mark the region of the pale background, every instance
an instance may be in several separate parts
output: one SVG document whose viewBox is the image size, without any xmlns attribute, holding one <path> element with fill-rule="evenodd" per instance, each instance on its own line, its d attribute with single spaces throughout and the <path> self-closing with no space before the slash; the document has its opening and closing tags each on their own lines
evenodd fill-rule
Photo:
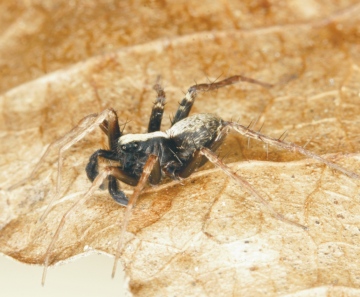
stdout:
<svg viewBox="0 0 360 297">
<path fill-rule="evenodd" d="M 111 273 L 113 262 L 112 258 L 104 255 L 93 254 L 88 256 L 82 257 L 66 264 L 57 266 L 48 270 L 46 282 L 44 287 L 41 286 L 42 267 L 37 265 L 27 265 L 16 261 L 8 257 L 0 256 L 0 280 L 1 296 L 9 296 L 13 297 L 24 296 L 38 296 L 36 297 L 49 296 L 55 297 L 58 296 L 85 296 L 89 297 L 94 296 L 116 296 L 121 297 L 130 295 L 125 295 L 124 284 L 125 277 L 120 264 L 118 267 L 117 274 L 113 280 L 111 277 Z"/>
</svg>

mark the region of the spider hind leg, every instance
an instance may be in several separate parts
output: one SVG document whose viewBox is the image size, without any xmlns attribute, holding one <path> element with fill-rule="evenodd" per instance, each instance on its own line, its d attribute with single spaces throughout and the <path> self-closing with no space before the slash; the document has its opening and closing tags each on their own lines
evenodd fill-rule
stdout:
<svg viewBox="0 0 360 297">
<path fill-rule="evenodd" d="M 200 153 L 208 159 L 212 163 L 223 171 L 227 175 L 231 178 L 237 183 L 241 186 L 259 202 L 264 205 L 268 212 L 274 217 L 284 222 L 306 230 L 309 229 L 303 225 L 291 220 L 286 218 L 275 210 L 249 183 L 235 172 L 232 171 L 227 165 L 222 162 L 220 158 L 215 155 L 212 151 L 207 148 L 201 148 Z"/>
<path fill-rule="evenodd" d="M 302 146 L 290 142 L 286 142 L 279 138 L 275 138 L 264 135 L 257 131 L 252 130 L 248 127 L 246 127 L 238 123 L 234 122 L 224 122 L 224 126 L 218 137 L 225 135 L 231 130 L 233 130 L 238 133 L 246 137 L 261 141 L 268 145 L 274 146 L 293 152 L 298 152 L 306 157 L 314 159 L 321 162 L 327 166 L 340 172 L 352 178 L 356 179 L 360 179 L 360 175 L 347 169 L 320 156 L 312 152 L 307 150 Z"/>
<path fill-rule="evenodd" d="M 252 130 L 249 128 L 234 122 L 226 122 L 224 121 L 221 129 L 215 141 L 222 139 L 232 130 L 246 137 L 262 141 L 268 145 L 271 145 L 294 152 L 300 153 L 307 157 L 317 160 L 331 168 L 336 170 L 354 179 L 360 179 L 360 175 L 354 172 L 348 170 L 335 163 L 331 162 L 320 156 L 311 152 L 296 144 L 284 141 L 279 138 L 273 138 Z M 258 194 L 256 190 L 244 179 L 234 172 L 215 155 L 211 149 L 205 147 L 200 149 L 200 153 L 208 159 L 212 163 L 219 168 L 226 174 L 246 189 L 248 193 L 249 193 L 266 207 L 269 212 L 276 218 L 287 223 L 294 225 L 307 231 L 307 227 L 288 219 L 273 209 L 271 205 Z"/>
</svg>

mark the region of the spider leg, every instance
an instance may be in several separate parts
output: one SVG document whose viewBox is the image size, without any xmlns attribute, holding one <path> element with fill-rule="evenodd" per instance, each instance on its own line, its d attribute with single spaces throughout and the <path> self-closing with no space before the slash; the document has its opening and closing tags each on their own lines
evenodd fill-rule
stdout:
<svg viewBox="0 0 360 297">
<path fill-rule="evenodd" d="M 109 121 L 105 120 L 100 124 L 99 128 L 100 127 L 103 132 L 107 135 L 108 135 L 108 122 Z"/>
<path fill-rule="evenodd" d="M 201 164 L 204 164 L 204 158 L 206 163 L 207 159 L 200 153 L 200 150 L 196 150 L 193 155 L 189 162 L 178 172 L 177 173 L 176 175 L 181 178 L 186 178 L 190 176 L 197 168 L 201 167 Z"/>
<path fill-rule="evenodd" d="M 156 165 L 159 161 L 158 156 L 151 154 L 148 159 L 145 165 L 137 186 L 136 186 L 127 206 L 123 219 L 117 248 L 112 272 L 112 277 L 114 277 L 116 272 L 117 264 L 123 245 L 126 230 L 131 216 L 132 210 L 136 203 L 138 198 L 150 177 L 152 173 L 156 167 Z"/>
<path fill-rule="evenodd" d="M 42 279 L 42 286 L 45 282 L 47 269 L 49 265 L 51 253 L 58 238 L 67 220 L 73 213 L 77 209 L 93 196 L 94 193 L 108 177 L 110 182 L 116 178 L 121 180 L 124 174 L 124 173 L 120 168 L 116 167 L 108 166 L 99 174 L 95 178 L 90 188 L 85 195 L 80 197 L 67 211 L 63 216 L 44 256 L 44 267 Z M 127 208 L 124 217 L 118 244 L 112 276 L 115 276 L 116 264 L 120 254 L 126 229 L 131 215 L 132 210 L 138 198 L 152 173 L 157 170 L 158 163 L 159 165 L 159 158 L 155 155 L 150 155 L 144 167 L 143 172 L 139 180 L 129 201 L 129 203 L 125 195 L 125 200 L 126 204 L 118 201 L 117 202 L 123 205 L 127 204 Z M 111 195 L 110 189 L 109 191 Z"/>
<path fill-rule="evenodd" d="M 222 170 L 222 171 L 236 182 L 245 188 L 247 192 L 251 194 L 255 198 L 256 198 L 258 202 L 262 203 L 271 214 L 273 216 L 278 219 L 282 221 L 301 228 L 307 231 L 307 227 L 284 217 L 283 215 L 279 213 L 263 198 L 261 196 L 249 183 L 235 172 L 234 172 L 224 163 L 210 150 L 207 148 L 203 148 L 200 150 L 200 154 L 204 155 L 209 161 Z"/>
<path fill-rule="evenodd" d="M 163 115 L 165 102 L 166 98 L 165 93 L 163 89 L 159 83 L 156 83 L 153 88 L 157 93 L 157 98 L 153 106 L 153 107 L 148 127 L 148 132 L 150 133 L 151 132 L 160 131 L 160 128 Z"/>
<path fill-rule="evenodd" d="M 118 139 L 120 138 L 122 134 L 120 130 L 118 119 L 116 112 L 112 110 L 111 116 L 109 116 L 105 122 L 103 121 L 100 125 L 101 128 L 104 132 L 103 128 L 105 124 L 106 126 L 108 139 L 109 147 L 111 151 L 116 152 Z"/>
<path fill-rule="evenodd" d="M 185 96 L 180 103 L 179 107 L 172 121 L 172 125 L 188 116 L 197 95 L 197 91 L 210 91 L 214 90 L 233 84 L 237 83 L 241 81 L 257 84 L 265 88 L 271 88 L 273 85 L 266 83 L 250 78 L 241 75 L 237 75 L 225 79 L 221 81 L 217 82 L 198 84 L 191 86 Z"/>
<path fill-rule="evenodd" d="M 196 88 L 193 87 L 195 86 L 191 86 L 185 96 L 180 103 L 177 111 L 176 112 L 171 124 L 172 126 L 176 123 L 185 118 L 188 116 L 193 105 L 197 94 L 196 92 Z"/>
<path fill-rule="evenodd" d="M 152 170 L 149 177 L 149 183 L 152 185 L 156 185 L 160 182 L 162 177 L 161 170 L 160 162 L 159 158 L 158 158 L 153 166 Z M 157 154 L 156 155 L 157 157 Z"/>
<path fill-rule="evenodd" d="M 195 170 L 203 166 L 208 160 L 201 152 L 199 147 L 194 153 L 192 157 L 186 166 L 185 166 L 176 174 L 181 178 L 186 178 L 190 176 Z M 225 134 L 220 137 L 218 136 L 208 147 L 208 149 L 214 152 L 219 148 L 223 141 L 226 134 Z"/>
<path fill-rule="evenodd" d="M 80 197 L 67 211 L 62 217 L 57 229 L 45 253 L 44 258 L 44 267 L 42 279 L 42 285 L 44 285 L 46 277 L 47 268 L 48 268 L 50 260 L 50 256 L 56 242 L 67 220 L 74 212 L 77 209 L 82 205 L 90 198 L 92 197 L 95 191 L 99 188 L 106 178 L 110 175 L 115 175 L 114 170 L 116 171 L 116 167 L 106 167 L 103 172 L 98 175 L 94 180 L 91 186 L 85 195 Z"/>
<path fill-rule="evenodd" d="M 209 91 L 214 90 L 230 85 L 237 83 L 241 81 L 248 82 L 253 84 L 257 84 L 265 88 L 271 88 L 273 85 L 256 80 L 245 76 L 240 75 L 236 75 L 227 78 L 221 81 L 217 82 L 200 84 L 192 86 L 190 89 L 192 88 L 196 88 L 196 90 L 201 91 Z"/>
<path fill-rule="evenodd" d="M 50 145 L 38 163 L 29 177 L 26 181 L 33 178 L 37 172 L 47 156 L 53 147 L 59 146 L 58 157 L 58 164 L 57 175 L 56 190 L 55 194 L 50 201 L 46 209 L 40 219 L 41 222 L 48 214 L 54 202 L 59 196 L 59 191 L 61 183 L 61 170 L 63 166 L 63 155 L 65 151 L 78 142 L 95 128 L 102 125 L 106 121 L 106 127 L 108 131 L 115 131 L 112 135 L 117 135 L 116 128 L 117 118 L 116 112 L 112 109 L 107 109 L 99 114 L 93 114 L 86 117 L 81 120 L 79 124 L 63 137 L 54 143 Z M 109 145 L 112 146 L 113 145 L 111 142 L 113 138 L 109 138 Z M 111 130 L 113 126 L 113 130 Z"/>
<path fill-rule="evenodd" d="M 41 167 L 41 166 L 45 161 L 47 157 L 52 150 L 57 147 L 61 147 L 60 148 L 64 146 L 82 132 L 85 128 L 90 126 L 98 116 L 98 114 L 91 114 L 82 119 L 76 127 L 75 127 L 64 136 L 49 145 L 45 152 L 41 157 L 34 168 L 29 176 L 15 184 L 11 186 L 8 190 L 12 190 L 24 184 L 33 179 L 38 172 Z"/>
<path fill-rule="evenodd" d="M 331 168 L 336 170 L 352 178 L 356 179 L 360 179 L 360 175 L 356 173 L 346 169 L 341 166 L 326 159 L 312 152 L 307 150 L 303 147 L 293 143 L 284 141 L 279 138 L 273 138 L 252 130 L 244 126 L 234 122 L 223 122 L 224 126 L 221 132 L 219 133 L 218 138 L 229 132 L 229 128 L 234 130 L 243 136 L 259 140 L 269 145 L 275 146 L 290 151 L 299 153 L 307 157 L 317 160 Z"/>
</svg>

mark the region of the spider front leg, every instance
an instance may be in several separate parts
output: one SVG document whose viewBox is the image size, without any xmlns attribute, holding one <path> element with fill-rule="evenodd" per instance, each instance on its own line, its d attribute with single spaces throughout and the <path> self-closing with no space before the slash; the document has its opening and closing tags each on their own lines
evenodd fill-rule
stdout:
<svg viewBox="0 0 360 297">
<path fill-rule="evenodd" d="M 58 170 L 58 175 L 57 179 L 56 192 L 58 192 L 60 180 L 59 174 L 60 170 L 60 154 L 66 150 L 70 147 L 80 139 L 86 135 L 87 131 L 94 128 L 94 122 L 95 124 L 100 117 L 102 122 L 104 118 L 103 113 L 107 111 L 105 111 L 99 115 L 97 114 L 92 114 L 87 116 L 80 121 L 78 125 L 62 137 L 49 145 L 45 152 L 37 163 L 32 171 L 29 176 L 13 185 L 8 188 L 10 191 L 26 183 L 34 178 L 52 150 L 58 148 L 59 153 Z"/>
<path fill-rule="evenodd" d="M 121 180 L 125 174 L 128 179 L 128 175 L 123 172 L 120 168 L 116 167 L 108 166 L 101 172 L 97 174 L 90 188 L 85 195 L 80 197 L 67 211 L 63 216 L 59 224 L 44 256 L 44 267 L 42 279 L 42 286 L 45 282 L 47 269 L 50 263 L 50 259 L 51 253 L 60 234 L 67 220 L 74 212 L 77 209 L 93 196 L 96 190 L 103 184 L 107 178 L 111 184 L 112 178 L 116 182 L 115 178 Z M 119 257 L 122 246 L 124 236 L 132 210 L 138 198 L 150 177 L 154 175 L 153 181 L 159 181 L 158 175 L 159 165 L 159 160 L 157 155 L 150 155 L 144 167 L 143 172 L 139 179 L 137 179 L 137 184 L 133 193 L 129 201 L 128 201 L 125 195 L 126 201 L 118 202 L 123 205 L 127 205 L 127 207 L 122 224 L 117 251 L 116 253 L 113 271 L 113 277 L 116 269 L 116 264 Z M 93 153 L 94 159 L 98 157 L 102 153 Z M 109 151 L 105 151 L 104 155 L 108 155 Z M 110 195 L 111 193 L 109 189 Z"/>
<path fill-rule="evenodd" d="M 110 175 L 116 175 L 116 168 L 112 167 L 106 167 L 94 180 L 91 186 L 84 196 L 80 196 L 77 201 L 73 203 L 73 204 L 62 217 L 60 222 L 50 243 L 45 253 L 44 258 L 44 266 L 42 278 L 42 285 L 46 284 L 45 283 L 47 269 L 50 263 L 50 259 L 51 253 L 60 234 L 67 220 L 74 212 L 77 209 L 93 196 L 95 192 L 103 183 Z"/>
<path fill-rule="evenodd" d="M 12 187 L 13 188 L 33 178 L 36 174 L 44 162 L 46 158 L 53 148 L 59 147 L 58 152 L 58 159 L 56 189 L 55 194 L 53 196 L 44 212 L 40 218 L 40 221 L 44 220 L 50 211 L 55 200 L 58 198 L 61 184 L 61 170 L 63 166 L 63 154 L 72 146 L 78 142 L 95 128 L 99 126 L 103 126 L 106 122 L 106 129 L 108 129 L 108 123 L 117 122 L 117 116 L 114 110 L 110 108 L 105 110 L 99 114 L 92 114 L 82 119 L 77 126 L 73 128 L 70 132 L 50 145 L 47 149 L 34 169 L 29 177 L 20 183 Z"/>
</svg>

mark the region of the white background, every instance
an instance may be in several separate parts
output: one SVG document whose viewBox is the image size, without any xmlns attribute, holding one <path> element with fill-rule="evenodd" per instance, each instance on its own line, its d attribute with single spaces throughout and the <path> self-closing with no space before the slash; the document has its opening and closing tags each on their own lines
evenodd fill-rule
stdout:
<svg viewBox="0 0 360 297">
<path fill-rule="evenodd" d="M 36 297 L 49 296 L 53 297 L 60 296 L 85 296 L 89 297 L 94 296 L 126 296 L 124 287 L 125 277 L 120 262 L 118 265 L 117 274 L 113 280 L 111 274 L 113 263 L 113 258 L 105 255 L 92 254 L 84 257 L 79 258 L 71 262 L 48 269 L 46 282 L 44 287 L 41 286 L 42 266 L 23 264 L 3 255 L 0 255 L 0 284 L 1 296 L 9 296 L 13 297 L 24 296 L 38 296 Z"/>
</svg>

